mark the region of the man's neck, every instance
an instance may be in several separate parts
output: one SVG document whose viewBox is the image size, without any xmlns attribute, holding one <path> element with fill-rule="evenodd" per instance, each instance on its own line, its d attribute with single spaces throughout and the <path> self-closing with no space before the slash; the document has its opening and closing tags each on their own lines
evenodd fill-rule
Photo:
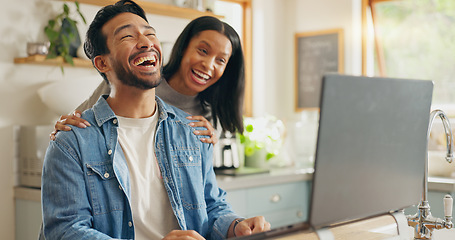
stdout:
<svg viewBox="0 0 455 240">
<path fill-rule="evenodd" d="M 138 89 L 133 87 L 129 87 L 120 91 L 119 91 L 114 88 L 112 89 L 107 101 L 109 105 L 116 115 L 119 116 L 131 118 L 144 118 L 152 116 L 156 112 L 155 89 L 145 90 Z"/>
</svg>

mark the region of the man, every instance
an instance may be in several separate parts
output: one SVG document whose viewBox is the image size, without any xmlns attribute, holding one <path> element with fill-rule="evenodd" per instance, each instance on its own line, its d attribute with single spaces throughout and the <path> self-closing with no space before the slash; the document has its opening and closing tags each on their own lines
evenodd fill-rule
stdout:
<svg viewBox="0 0 455 240">
<path fill-rule="evenodd" d="M 92 125 L 86 129 L 74 128 L 69 132 L 60 132 L 50 144 L 45 157 L 42 180 L 43 231 L 46 239 L 171 239 L 222 239 L 228 237 L 245 235 L 270 229 L 270 225 L 261 216 L 244 220 L 233 212 L 225 200 L 225 192 L 218 188 L 212 166 L 212 145 L 200 142 L 189 125 L 186 113 L 165 103 L 155 96 L 155 87 L 161 82 L 161 68 L 162 61 L 160 44 L 153 29 L 149 24 L 142 9 L 132 1 L 124 0 L 99 10 L 89 28 L 84 49 L 98 71 L 111 85 L 110 96 L 102 96 L 92 108 L 83 113 L 82 117 Z"/>
</svg>

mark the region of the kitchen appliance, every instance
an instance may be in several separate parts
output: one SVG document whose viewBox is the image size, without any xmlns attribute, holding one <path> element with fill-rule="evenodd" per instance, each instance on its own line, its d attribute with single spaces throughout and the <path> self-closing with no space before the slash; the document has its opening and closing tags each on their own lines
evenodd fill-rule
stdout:
<svg viewBox="0 0 455 240">
<path fill-rule="evenodd" d="M 15 139 L 15 153 L 19 174 L 19 185 L 28 187 L 41 188 L 41 175 L 44 157 L 50 141 L 49 134 L 53 131 L 54 127 L 53 125 L 40 125 L 38 126 L 17 126 L 14 131 Z"/>
<path fill-rule="evenodd" d="M 221 135 L 218 143 L 214 145 L 214 157 L 213 164 L 215 169 L 226 169 L 239 168 L 241 164 L 240 163 L 240 153 L 238 147 L 237 139 L 229 132 L 225 132 L 221 134 Z"/>
</svg>

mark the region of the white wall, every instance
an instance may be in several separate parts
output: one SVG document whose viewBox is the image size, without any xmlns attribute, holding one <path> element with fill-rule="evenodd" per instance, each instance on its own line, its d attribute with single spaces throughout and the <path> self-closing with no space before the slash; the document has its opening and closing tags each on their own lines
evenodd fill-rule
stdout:
<svg viewBox="0 0 455 240">
<path fill-rule="evenodd" d="M 13 126 L 18 125 L 30 125 L 53 124 L 58 117 L 41 102 L 36 91 L 50 81 L 69 81 L 87 77 L 97 78 L 95 70 L 66 68 L 63 76 L 58 67 L 47 67 L 31 65 L 17 65 L 13 63 L 15 57 L 26 57 L 25 45 L 27 41 L 44 41 L 45 37 L 42 31 L 52 13 L 60 8 L 61 3 L 57 1 L 39 0 L 16 0 L 5 3 L 0 11 L 0 46 L 2 50 L 0 57 L 0 183 L 0 231 L 2 239 L 14 239 L 14 203 L 13 188 L 16 184 L 13 144 Z M 300 32 L 342 27 L 345 31 L 345 73 L 360 74 L 360 45 L 359 28 L 360 20 L 351 17 L 360 13 L 360 9 L 353 15 L 353 8 L 360 5 L 360 0 L 322 0 L 318 1 L 302 0 L 253 0 L 254 36 L 253 52 L 254 116 L 260 116 L 268 113 L 284 119 L 295 119 L 294 106 L 294 33 Z M 148 15 L 149 21 L 156 28 L 160 41 L 173 41 L 189 20 Z M 99 7 L 95 6 L 81 5 L 88 22 L 90 22 Z M 85 33 L 87 26 L 80 26 L 82 38 Z M 157 2 L 173 2 L 170 0 L 157 0 Z M 61 91 L 70 91 L 68 88 Z"/>
<path fill-rule="evenodd" d="M 326 30 L 329 29 L 340 28 L 344 29 L 345 74 L 361 75 L 361 0 L 321 0 L 317 1 L 309 0 L 253 0 L 253 90 L 253 116 L 260 116 L 271 114 L 283 120 L 299 118 L 299 114 L 295 114 L 294 105 L 295 98 L 294 89 L 295 84 L 294 61 L 294 33 Z"/>
</svg>

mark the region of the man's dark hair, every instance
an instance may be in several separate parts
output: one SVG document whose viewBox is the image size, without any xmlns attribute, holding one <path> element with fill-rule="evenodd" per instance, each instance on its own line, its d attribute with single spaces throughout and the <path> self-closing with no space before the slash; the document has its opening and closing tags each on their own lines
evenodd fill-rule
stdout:
<svg viewBox="0 0 455 240">
<path fill-rule="evenodd" d="M 176 41 L 171 53 L 168 64 L 164 66 L 163 73 L 164 79 L 169 79 L 179 70 L 182 58 L 192 38 L 206 30 L 215 30 L 228 38 L 232 46 L 232 54 L 230 58 L 223 74 L 217 82 L 205 90 L 198 94 L 202 107 L 210 106 L 215 127 L 218 119 L 222 127 L 226 131 L 243 133 L 243 102 L 245 82 L 244 69 L 244 58 L 240 38 L 235 30 L 228 24 L 214 17 L 208 16 L 204 16 L 193 20 L 187 25 Z"/>
<path fill-rule="evenodd" d="M 86 37 L 84 44 L 84 50 L 87 57 L 92 60 L 92 64 L 94 64 L 94 57 L 101 55 L 108 54 L 109 52 L 106 41 L 106 36 L 103 35 L 101 30 L 105 23 L 119 14 L 124 13 L 132 13 L 137 15 L 144 19 L 148 23 L 144 10 L 138 5 L 134 2 L 130 0 L 121 0 L 114 4 L 106 6 L 99 10 L 91 23 L 87 32 Z M 104 73 L 100 73 L 106 82 L 107 79 Z"/>
</svg>

